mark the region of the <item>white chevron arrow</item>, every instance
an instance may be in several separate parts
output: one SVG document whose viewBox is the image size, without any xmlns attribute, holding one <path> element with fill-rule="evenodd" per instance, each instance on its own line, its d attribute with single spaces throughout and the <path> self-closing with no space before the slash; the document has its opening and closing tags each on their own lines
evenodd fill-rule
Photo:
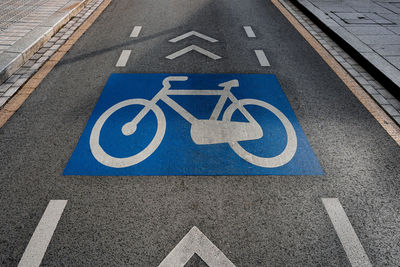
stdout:
<svg viewBox="0 0 400 267">
<path fill-rule="evenodd" d="M 189 31 L 191 32 L 188 32 L 172 39 L 168 41 L 174 43 L 182 40 L 193 35 L 195 36 L 203 39 L 213 43 L 217 42 L 219 41 L 215 39 L 198 32 L 194 31 Z"/>
<path fill-rule="evenodd" d="M 190 260 L 193 255 L 196 254 L 210 267 L 235 267 L 235 265 L 213 244 L 198 228 L 194 226 L 182 239 L 160 264 L 159 267 L 184 267 L 186 263 Z"/>
<path fill-rule="evenodd" d="M 166 58 L 171 60 L 183 55 L 194 50 L 195 51 L 215 60 L 217 60 L 221 58 L 221 57 L 209 51 L 197 46 L 198 45 L 191 45 L 178 51 L 174 53 L 167 56 L 166 57 Z"/>
</svg>

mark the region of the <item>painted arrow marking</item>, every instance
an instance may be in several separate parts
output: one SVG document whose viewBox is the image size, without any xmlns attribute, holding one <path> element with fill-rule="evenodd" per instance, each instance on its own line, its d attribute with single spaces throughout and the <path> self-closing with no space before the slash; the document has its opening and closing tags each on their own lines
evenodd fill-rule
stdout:
<svg viewBox="0 0 400 267">
<path fill-rule="evenodd" d="M 182 40 L 193 35 L 195 36 L 203 39 L 213 43 L 217 42 L 219 41 L 215 39 L 198 32 L 194 31 L 189 31 L 191 32 L 188 32 L 172 39 L 168 41 L 174 43 Z"/>
<path fill-rule="evenodd" d="M 221 58 L 221 57 L 209 51 L 195 45 L 191 45 L 178 51 L 174 53 L 167 56 L 166 57 L 166 58 L 171 60 L 183 55 L 194 50 L 195 51 L 215 60 L 217 60 Z"/>
<path fill-rule="evenodd" d="M 235 267 L 235 265 L 213 244 L 198 228 L 194 226 L 182 239 L 160 264 L 159 267 L 168 267 L 172 266 L 177 267 L 183 267 L 191 258 L 195 253 L 210 267 Z"/>
</svg>

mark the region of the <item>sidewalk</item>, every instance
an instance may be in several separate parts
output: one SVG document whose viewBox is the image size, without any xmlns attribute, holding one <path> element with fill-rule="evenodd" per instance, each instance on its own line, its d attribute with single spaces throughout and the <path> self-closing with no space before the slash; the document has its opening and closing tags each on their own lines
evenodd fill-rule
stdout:
<svg viewBox="0 0 400 267">
<path fill-rule="evenodd" d="M 389 82 L 388 89 L 394 94 L 398 96 L 400 93 L 400 10 L 400 0 L 344 0 L 340 1 L 328 0 L 291 0 L 298 4 L 317 18 L 317 20 L 329 29 L 338 37 L 348 45 L 353 48 L 358 57 L 372 65 L 377 70 L 383 74 L 384 79 Z"/>
<path fill-rule="evenodd" d="M 0 84 L 4 82 L 36 52 L 37 52 L 44 43 L 48 40 L 65 24 L 82 9 L 88 0 L 5 0 L 0 3 Z"/>
</svg>

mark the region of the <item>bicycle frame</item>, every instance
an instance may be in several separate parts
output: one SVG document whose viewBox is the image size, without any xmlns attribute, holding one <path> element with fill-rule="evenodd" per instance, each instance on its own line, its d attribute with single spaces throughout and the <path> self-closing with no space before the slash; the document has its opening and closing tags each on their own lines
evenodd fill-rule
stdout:
<svg viewBox="0 0 400 267">
<path fill-rule="evenodd" d="M 167 104 L 186 120 L 192 124 L 196 123 L 199 120 L 195 117 L 175 101 L 168 96 L 171 95 L 221 95 L 209 119 L 216 121 L 220 114 L 226 101 L 228 98 L 236 105 L 239 110 L 250 123 L 257 123 L 247 110 L 241 105 L 240 101 L 230 91 L 232 87 L 239 87 L 239 82 L 235 79 L 219 84 L 219 86 L 225 88 L 221 90 L 209 89 L 201 90 L 171 89 L 170 81 L 185 81 L 189 78 L 186 76 L 171 76 L 164 79 L 162 83 L 163 87 L 153 98 L 150 102 L 150 105 L 144 107 L 132 121 L 124 125 L 124 127 L 134 128 L 156 103 L 161 100 Z"/>
</svg>

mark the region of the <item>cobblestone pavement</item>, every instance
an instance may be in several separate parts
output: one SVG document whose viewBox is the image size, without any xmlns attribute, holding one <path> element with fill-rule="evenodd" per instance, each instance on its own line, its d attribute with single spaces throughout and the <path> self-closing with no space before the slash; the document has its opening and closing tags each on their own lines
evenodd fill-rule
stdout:
<svg viewBox="0 0 400 267">
<path fill-rule="evenodd" d="M 362 67 L 347 53 L 326 34 L 301 11 L 288 0 L 279 0 L 295 17 L 321 44 L 347 71 L 374 100 L 400 125 L 400 102 L 377 81 Z"/>
<path fill-rule="evenodd" d="M 0 52 L 1 54 L 29 32 L 46 20 L 51 15 L 64 6 L 69 0 L 16 0 L 10 0 L 6 1 L 1 1 L 0 6 Z"/>
<path fill-rule="evenodd" d="M 359 52 L 359 54 L 371 63 L 398 86 L 400 86 L 400 0 L 345 0 L 341 1 L 323 0 L 295 0 L 309 11 L 347 43 Z"/>
</svg>

